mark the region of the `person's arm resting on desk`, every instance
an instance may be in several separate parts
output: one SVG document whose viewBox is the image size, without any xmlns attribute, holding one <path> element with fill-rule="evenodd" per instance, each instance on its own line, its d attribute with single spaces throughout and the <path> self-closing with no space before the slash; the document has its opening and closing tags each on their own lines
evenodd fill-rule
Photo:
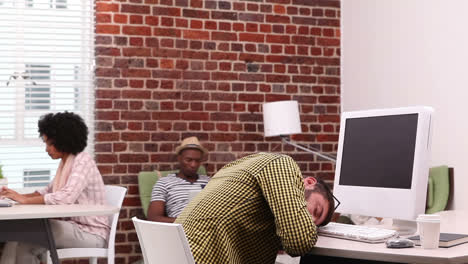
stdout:
<svg viewBox="0 0 468 264">
<path fill-rule="evenodd" d="M 258 178 L 262 190 L 265 198 L 275 217 L 275 222 L 277 234 L 280 238 L 285 251 L 291 255 L 302 255 L 310 251 L 316 243 L 317 239 L 316 225 L 315 225 L 312 217 L 308 211 L 304 196 L 304 185 L 300 170 L 294 161 L 289 157 L 283 157 L 272 162 L 266 167 L 262 171 Z"/>
</svg>

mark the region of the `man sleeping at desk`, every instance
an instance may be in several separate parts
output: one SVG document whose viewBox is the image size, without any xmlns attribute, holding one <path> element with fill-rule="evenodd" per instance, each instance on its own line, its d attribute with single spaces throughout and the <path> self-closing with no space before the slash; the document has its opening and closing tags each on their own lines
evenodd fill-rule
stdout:
<svg viewBox="0 0 468 264">
<path fill-rule="evenodd" d="M 177 218 L 175 222 L 183 225 L 195 262 L 201 264 L 209 263 L 252 264 L 269 264 L 274 263 L 278 250 L 282 247 L 288 254 L 297 255 L 303 255 L 314 247 L 317 239 L 316 226 L 326 225 L 330 220 L 334 211 L 334 203 L 333 196 L 324 182 L 313 177 L 303 178 L 298 166 L 290 156 L 271 153 L 257 153 L 242 158 L 227 164 L 215 174 L 203 190 L 182 212 Z"/>
<path fill-rule="evenodd" d="M 45 188 L 29 194 L 20 194 L 6 187 L 0 188 L 0 196 L 14 200 L 21 204 L 78 204 L 105 205 L 105 189 L 102 177 L 92 157 L 84 151 L 87 144 L 88 129 L 82 118 L 78 115 L 70 112 L 63 113 L 47 114 L 41 117 L 38 123 L 40 136 L 46 144 L 46 151 L 52 159 L 60 159 L 60 163 L 53 181 Z M 57 248 L 102 247 L 106 246 L 110 228 L 107 216 L 88 216 L 84 217 L 72 217 L 65 220 L 50 220 L 51 228 Z M 30 263 L 39 264 L 42 256 L 47 250 L 34 244 L 22 243 L 10 243 L 6 245 L 0 260 L 0 264 L 16 264 Z"/>
</svg>

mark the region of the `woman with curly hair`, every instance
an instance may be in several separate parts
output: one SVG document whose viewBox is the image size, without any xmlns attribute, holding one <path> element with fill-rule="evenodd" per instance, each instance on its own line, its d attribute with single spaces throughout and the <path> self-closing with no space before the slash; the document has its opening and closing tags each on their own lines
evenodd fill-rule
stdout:
<svg viewBox="0 0 468 264">
<path fill-rule="evenodd" d="M 101 205 L 105 204 L 105 190 L 103 180 L 92 157 L 84 151 L 87 144 L 88 129 L 82 118 L 78 115 L 70 112 L 50 113 L 42 116 L 38 122 L 40 136 L 46 145 L 46 151 L 52 159 L 61 159 L 54 180 L 45 188 L 29 194 L 20 194 L 4 186 L 0 191 L 0 196 L 4 196 L 23 204 L 86 204 Z M 106 247 L 110 228 L 107 216 L 87 216 L 85 217 L 73 217 L 66 220 L 50 220 L 51 227 L 57 248 L 98 247 Z M 1 259 L 0 264 L 13 263 L 40 263 L 40 257 L 47 250 L 36 245 L 25 243 L 20 243 L 15 247 L 16 243 L 7 243 Z"/>
</svg>

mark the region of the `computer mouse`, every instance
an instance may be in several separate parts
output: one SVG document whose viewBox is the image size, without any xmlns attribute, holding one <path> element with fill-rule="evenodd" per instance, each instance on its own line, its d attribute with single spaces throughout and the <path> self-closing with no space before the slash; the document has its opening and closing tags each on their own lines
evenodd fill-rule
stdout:
<svg viewBox="0 0 468 264">
<path fill-rule="evenodd" d="M 389 248 L 405 248 L 414 247 L 415 243 L 411 240 L 410 239 L 397 237 L 398 238 L 392 238 L 387 240 L 386 242 L 386 246 Z"/>
</svg>

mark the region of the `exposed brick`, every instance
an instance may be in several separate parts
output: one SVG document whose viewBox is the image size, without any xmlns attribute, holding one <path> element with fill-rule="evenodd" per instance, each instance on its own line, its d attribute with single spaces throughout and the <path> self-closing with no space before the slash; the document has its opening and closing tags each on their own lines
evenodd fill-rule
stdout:
<svg viewBox="0 0 468 264">
<path fill-rule="evenodd" d="M 172 8 L 166 7 L 156 6 L 152 8 L 152 15 L 157 16 L 181 16 L 181 9 L 179 8 Z"/>
<path fill-rule="evenodd" d="M 213 60 L 230 60 L 232 61 L 237 60 L 237 56 L 239 56 L 235 53 L 219 52 L 212 52 L 210 58 Z"/>
<path fill-rule="evenodd" d="M 139 15 L 131 15 L 130 18 L 130 24 L 143 24 L 143 16 Z"/>
<path fill-rule="evenodd" d="M 176 71 L 164 70 L 153 70 L 152 73 L 152 77 L 155 78 L 159 78 L 176 79 L 180 79 L 181 77 L 181 72 Z"/>
<path fill-rule="evenodd" d="M 319 77 L 318 79 L 318 83 L 325 84 L 333 84 L 338 85 L 340 82 L 340 78 L 336 77 Z"/>
<path fill-rule="evenodd" d="M 201 18 L 208 19 L 209 17 L 209 12 L 207 11 L 200 10 L 188 9 L 184 9 L 183 12 L 183 16 L 186 17 L 196 18 L 201 19 Z"/>
<path fill-rule="evenodd" d="M 236 80 L 238 79 L 238 75 L 235 73 L 221 72 L 217 72 L 219 73 L 212 73 L 212 80 Z"/>
<path fill-rule="evenodd" d="M 316 18 L 308 17 L 293 17 L 292 23 L 293 22 L 295 24 L 311 25 L 315 25 L 317 24 L 317 20 Z"/>
<path fill-rule="evenodd" d="M 147 48 L 124 48 L 123 51 L 123 55 L 127 57 L 149 57 L 151 54 L 151 49 Z"/>
<path fill-rule="evenodd" d="M 239 80 L 243 81 L 252 82 L 264 82 L 265 80 L 265 75 L 263 74 L 240 74 L 239 76 Z"/>
<path fill-rule="evenodd" d="M 282 23 L 287 24 L 285 23 L 290 23 L 290 18 L 289 16 L 271 15 L 267 15 L 266 18 L 266 22 L 271 23 Z"/>
<path fill-rule="evenodd" d="M 285 33 L 285 29 L 284 25 L 280 25 L 276 24 L 277 25 L 273 25 L 272 29 L 273 33 L 279 34 L 283 34 Z"/>
<path fill-rule="evenodd" d="M 121 119 L 124 120 L 146 120 L 150 119 L 151 115 L 149 112 L 122 112 L 122 116 Z"/>
<path fill-rule="evenodd" d="M 123 34 L 130 35 L 136 35 L 151 36 L 151 28 L 146 26 L 123 26 L 122 31 Z"/>
<path fill-rule="evenodd" d="M 335 10 L 327 9 L 325 11 L 325 16 L 330 17 L 336 17 L 337 15 L 336 16 L 337 12 Z"/>
<path fill-rule="evenodd" d="M 190 28 L 193 29 L 202 29 L 203 25 L 203 21 L 199 20 L 192 19 L 190 22 Z"/>
<path fill-rule="evenodd" d="M 338 96 L 320 96 L 318 100 L 319 103 L 326 103 L 324 104 L 331 103 L 329 104 L 333 103 L 337 103 L 336 104 L 340 103 L 340 97 Z"/>
<path fill-rule="evenodd" d="M 326 38 L 318 38 L 317 40 L 317 44 L 321 46 L 340 46 L 340 39 Z"/>
<path fill-rule="evenodd" d="M 183 78 L 187 80 L 192 80 L 190 79 L 197 80 L 209 80 L 210 78 L 210 74 L 207 72 L 186 71 L 184 71 L 182 75 Z"/>
<path fill-rule="evenodd" d="M 96 33 L 101 34 L 119 34 L 120 32 L 120 26 L 116 25 L 96 25 Z"/>
<path fill-rule="evenodd" d="M 181 114 L 181 118 L 184 120 L 201 120 L 199 121 L 205 120 L 205 121 L 209 119 L 209 114 L 205 112 L 184 112 L 182 113 Z"/>
<path fill-rule="evenodd" d="M 152 26 L 157 26 L 159 23 L 158 17 L 154 16 L 146 16 L 145 19 L 145 24 Z"/>
<path fill-rule="evenodd" d="M 181 35 L 181 31 L 177 29 L 169 28 L 154 28 L 153 31 L 153 35 L 155 36 L 159 36 L 176 37 L 180 37 Z"/>
<path fill-rule="evenodd" d="M 289 44 L 291 41 L 289 36 L 285 36 L 271 35 L 267 35 L 266 38 L 266 42 L 270 43 L 274 43 Z"/>
<path fill-rule="evenodd" d="M 207 52 L 201 52 L 187 51 L 183 51 L 182 53 L 182 57 L 184 58 L 191 59 L 195 59 L 204 60 L 208 59 L 209 55 L 209 53 Z"/>
<path fill-rule="evenodd" d="M 110 109 L 112 106 L 112 101 L 108 100 L 96 100 L 96 101 L 95 105 L 96 109 Z"/>
<path fill-rule="evenodd" d="M 179 120 L 181 117 L 181 113 L 175 112 L 153 112 L 152 115 L 152 119 L 155 120 Z"/>
<path fill-rule="evenodd" d="M 99 12 L 116 12 L 119 10 L 119 6 L 117 3 L 113 3 L 103 2 L 101 1 L 96 3 L 96 11 L 99 15 Z"/>
<path fill-rule="evenodd" d="M 223 32 L 212 32 L 211 34 L 211 38 L 212 40 L 229 41 L 237 41 L 237 36 L 235 33 Z"/>
<path fill-rule="evenodd" d="M 192 101 L 201 101 L 199 100 L 208 101 L 209 99 L 209 94 L 205 92 L 185 92 L 183 93 L 182 94 L 182 98 L 183 100 Z"/>
<path fill-rule="evenodd" d="M 118 161 L 117 156 L 118 155 L 112 154 L 96 154 L 96 158 L 95 156 L 96 162 L 101 163 L 116 163 Z"/>
<path fill-rule="evenodd" d="M 264 151 L 279 151 L 292 155 L 305 175 L 319 176 L 331 181 L 333 177 L 333 164 L 281 143 L 280 137 L 264 139 L 262 103 L 283 100 L 297 100 L 300 105 L 303 133 L 292 137 L 295 141 L 315 147 L 326 153 L 336 153 L 339 130 L 340 98 L 340 0 L 250 0 L 246 1 L 212 0 L 120 0 L 114 3 L 98 1 L 96 5 L 96 53 L 95 149 L 97 156 L 98 166 L 107 184 L 118 184 L 128 187 L 128 194 L 121 212 L 116 244 L 116 263 L 131 263 L 141 258 L 141 252 L 130 216 L 143 216 L 138 196 L 137 175 L 141 170 L 174 169 L 177 165 L 174 149 L 184 137 L 197 135 L 209 152 L 206 166 L 211 174 L 229 162 L 253 152 Z"/>
<path fill-rule="evenodd" d="M 237 134 L 225 133 L 214 133 L 210 134 L 210 141 L 222 141 L 220 142 L 227 141 L 236 141 L 237 139 Z"/>
<path fill-rule="evenodd" d="M 137 163 L 148 162 L 149 160 L 149 156 L 146 154 L 120 154 L 119 157 L 119 162 L 124 163 Z"/>
<path fill-rule="evenodd" d="M 216 11 L 212 11 L 211 14 L 211 19 L 228 20 L 237 20 L 237 13 L 233 12 L 226 12 Z"/>
<path fill-rule="evenodd" d="M 330 7 L 334 7 L 339 8 L 340 6 L 340 1 L 338 0 L 292 0 L 294 5 L 298 5 L 315 6 Z"/>
<path fill-rule="evenodd" d="M 239 35 L 239 39 L 240 41 L 253 42 L 264 42 L 265 40 L 265 36 L 261 34 L 245 33 L 240 33 Z"/>
<path fill-rule="evenodd" d="M 151 70 L 141 69 L 122 69 L 122 75 L 123 77 L 142 78 L 146 78 L 151 77 Z"/>
<path fill-rule="evenodd" d="M 129 43 L 132 46 L 143 46 L 143 38 L 139 37 L 131 37 Z M 139 34 L 141 33 L 137 33 L 135 34 Z"/>
<path fill-rule="evenodd" d="M 291 96 L 290 95 L 274 94 L 266 94 L 265 96 L 265 100 L 266 102 L 270 102 L 286 100 L 291 100 Z"/>
<path fill-rule="evenodd" d="M 315 83 L 317 82 L 317 78 L 316 76 L 308 75 L 294 75 L 292 81 L 295 83 Z"/>
<path fill-rule="evenodd" d="M 163 17 L 159 18 L 161 19 L 161 26 L 169 27 L 173 27 L 174 25 L 174 18 L 170 17 Z"/>
<path fill-rule="evenodd" d="M 244 94 L 242 93 L 238 95 L 238 99 L 239 101 L 256 102 L 263 102 L 264 100 L 264 95 L 262 94 Z"/>
<path fill-rule="evenodd" d="M 272 75 L 270 74 L 266 76 L 267 83 L 268 82 L 276 82 L 283 83 L 290 82 L 290 77 L 286 75 Z"/>
<path fill-rule="evenodd" d="M 204 31 L 190 30 L 184 30 L 183 33 L 183 37 L 187 39 L 208 40 L 209 38 L 209 32 Z"/>
<path fill-rule="evenodd" d="M 231 113 L 224 113 L 220 112 L 222 113 L 212 113 L 210 117 L 211 120 L 216 121 L 237 121 L 237 114 Z"/>
<path fill-rule="evenodd" d="M 111 21 L 111 15 L 109 14 L 97 14 L 96 17 L 96 23 L 110 23 Z"/>
<path fill-rule="evenodd" d="M 145 5 L 136 5 L 122 4 L 121 7 L 121 12 L 126 13 L 131 13 L 146 14 L 150 14 L 150 7 Z"/>
</svg>

